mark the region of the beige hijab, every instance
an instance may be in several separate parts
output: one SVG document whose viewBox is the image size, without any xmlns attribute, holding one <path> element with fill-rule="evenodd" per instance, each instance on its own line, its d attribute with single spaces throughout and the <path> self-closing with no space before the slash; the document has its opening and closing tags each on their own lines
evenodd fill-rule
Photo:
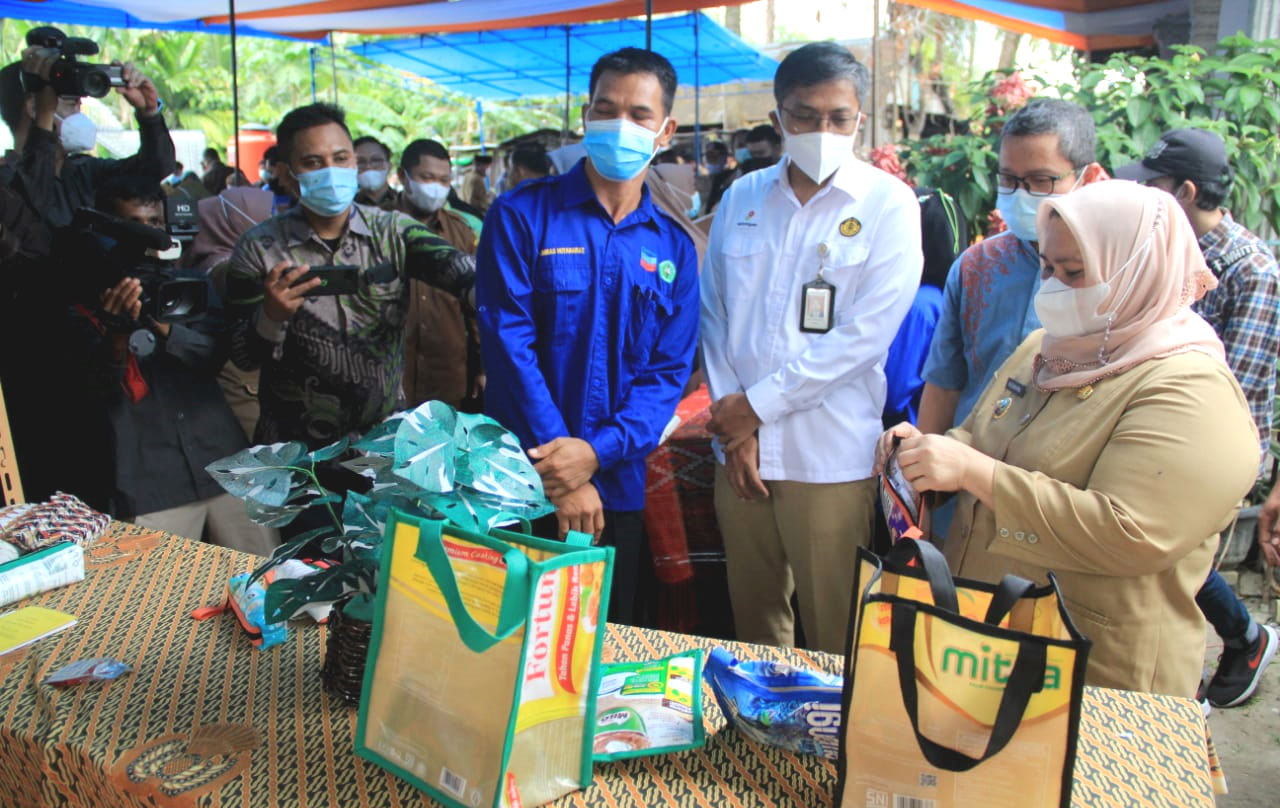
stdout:
<svg viewBox="0 0 1280 808">
<path fill-rule="evenodd" d="M 1108 282 L 1112 290 L 1098 311 L 1115 313 L 1106 332 L 1069 338 L 1044 335 L 1040 352 L 1035 361 L 1035 382 L 1043 390 L 1078 388 L 1125 371 L 1145 361 L 1193 350 L 1202 352 L 1225 364 L 1224 347 L 1212 327 L 1189 307 L 1217 285 L 1204 260 L 1189 222 L 1171 194 L 1131 182 L 1114 180 L 1090 184 L 1060 198 L 1045 200 L 1038 213 L 1038 227 L 1042 233 L 1052 210 L 1062 217 L 1081 247 L 1086 280 L 1091 284 Z"/>
</svg>

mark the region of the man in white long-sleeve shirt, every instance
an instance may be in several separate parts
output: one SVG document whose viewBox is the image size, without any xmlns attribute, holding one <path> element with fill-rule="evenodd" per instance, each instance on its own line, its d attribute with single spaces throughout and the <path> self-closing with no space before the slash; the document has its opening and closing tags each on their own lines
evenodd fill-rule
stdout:
<svg viewBox="0 0 1280 808">
<path fill-rule="evenodd" d="M 871 466 L 887 387 L 882 362 L 918 288 L 922 265 L 919 207 L 909 186 L 853 157 L 853 148 L 868 84 L 867 70 L 845 49 L 833 43 L 813 43 L 788 55 L 775 74 L 773 123 L 782 135 L 786 158 L 773 167 L 740 177 L 725 194 L 712 228 L 702 282 L 700 323 L 705 367 L 711 393 L 717 467 L 715 505 L 725 544 L 730 596 L 739 640 L 789 646 L 796 640 L 790 598 L 795 591 L 808 646 L 843 653 L 851 598 L 855 548 L 869 545 L 876 489 Z"/>
</svg>

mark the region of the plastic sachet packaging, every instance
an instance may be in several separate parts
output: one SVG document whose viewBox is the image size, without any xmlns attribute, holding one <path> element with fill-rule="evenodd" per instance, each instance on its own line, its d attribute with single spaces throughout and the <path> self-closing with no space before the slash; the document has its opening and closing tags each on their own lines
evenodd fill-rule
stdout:
<svg viewBox="0 0 1280 808">
<path fill-rule="evenodd" d="M 596 724 L 593 747 L 593 759 L 600 761 L 617 760 L 697 748 L 705 743 L 701 704 L 702 649 L 693 650 L 654 661 L 604 665 L 596 703 Z"/>
<path fill-rule="evenodd" d="M 704 674 L 720 707 L 731 724 L 753 741 L 794 751 L 837 759 L 839 746 L 843 676 L 795 667 L 784 663 L 763 661 L 740 661 L 723 648 L 716 648 L 710 653 Z"/>
</svg>

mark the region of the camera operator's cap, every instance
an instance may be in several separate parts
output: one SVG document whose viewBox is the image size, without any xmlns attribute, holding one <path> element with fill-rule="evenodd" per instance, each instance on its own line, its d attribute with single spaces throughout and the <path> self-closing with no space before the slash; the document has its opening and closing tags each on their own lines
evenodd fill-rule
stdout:
<svg viewBox="0 0 1280 808">
<path fill-rule="evenodd" d="M 1187 128 L 1169 131 L 1162 135 L 1141 161 L 1116 168 L 1115 177 L 1119 179 L 1145 182 L 1158 177 L 1167 176 L 1188 179 L 1197 182 L 1212 182 L 1229 183 L 1232 175 L 1223 140 L 1215 133 L 1203 129 Z"/>
</svg>

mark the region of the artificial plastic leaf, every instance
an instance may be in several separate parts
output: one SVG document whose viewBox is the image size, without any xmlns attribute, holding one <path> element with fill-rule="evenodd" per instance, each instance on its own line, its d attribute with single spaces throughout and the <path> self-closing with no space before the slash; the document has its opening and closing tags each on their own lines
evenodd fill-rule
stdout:
<svg viewBox="0 0 1280 808">
<path fill-rule="evenodd" d="M 339 456 L 348 449 L 349 442 L 348 438 L 344 437 L 335 442 L 320 448 L 309 453 L 308 457 L 314 463 L 321 463 L 335 458 Z"/>
<path fill-rule="evenodd" d="M 502 524 L 508 524 L 518 517 L 532 519 L 554 510 L 548 505 L 545 511 L 534 509 L 519 513 L 502 500 L 475 493 L 465 488 L 458 488 L 452 492 L 444 494 L 429 494 L 423 497 L 423 502 L 436 510 L 450 523 L 467 530 L 485 533 Z"/>
<path fill-rule="evenodd" d="M 390 458 L 394 453 L 394 441 L 404 413 L 397 413 L 389 417 L 366 433 L 359 439 L 351 444 L 351 448 L 361 451 Z"/>
<path fill-rule="evenodd" d="M 509 500 L 524 502 L 537 502 L 545 500 L 542 481 L 514 434 L 495 423 L 481 424 L 470 431 L 465 464 L 460 463 L 454 482 L 483 493 Z"/>
<path fill-rule="evenodd" d="M 395 475 L 427 491 L 441 493 L 453 491 L 457 445 L 454 439 L 456 416 L 452 408 L 438 401 L 429 401 L 406 415 L 401 421 L 394 442 Z"/>
<path fill-rule="evenodd" d="M 309 503 L 302 502 L 277 506 L 265 505 L 253 499 L 245 499 L 248 518 L 255 523 L 270 528 L 280 528 L 289 525 L 296 517 L 300 513 L 307 508 Z"/>
<path fill-rule="evenodd" d="M 253 571 L 248 583 L 251 583 L 273 568 L 290 559 L 295 557 L 305 549 L 310 542 L 333 533 L 333 527 L 327 526 L 310 530 L 297 535 L 293 540 L 277 546 L 269 557 Z"/>
<path fill-rule="evenodd" d="M 252 447 L 207 465 L 206 470 L 227 492 L 238 498 L 272 507 L 282 506 L 286 503 L 294 486 L 304 484 L 308 477 L 298 473 L 299 463 L 305 464 L 306 446 L 300 442 L 290 442 Z"/>
</svg>

